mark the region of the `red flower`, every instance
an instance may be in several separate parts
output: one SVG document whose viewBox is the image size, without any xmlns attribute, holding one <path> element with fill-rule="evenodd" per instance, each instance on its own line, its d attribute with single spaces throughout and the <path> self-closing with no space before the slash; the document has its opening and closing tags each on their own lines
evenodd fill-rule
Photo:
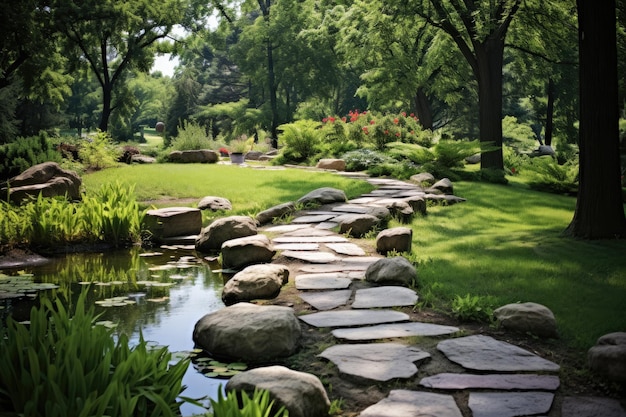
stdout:
<svg viewBox="0 0 626 417">
<path fill-rule="evenodd" d="M 335 117 L 329 117 L 329 118 L 328 120 L 332 123 L 334 123 L 336 119 Z"/>
<path fill-rule="evenodd" d="M 342 122 L 344 122 L 345 123 L 347 119 L 345 118 L 347 117 L 343 117 L 341 118 Z"/>
<path fill-rule="evenodd" d="M 323 118 L 322 121 L 324 123 L 326 123 L 328 120 L 328 118 Z"/>
<path fill-rule="evenodd" d="M 367 126 L 364 126 L 362 129 L 364 133 L 364 134 L 368 135 L 369 133 Z"/>
<path fill-rule="evenodd" d="M 404 112 L 401 112 L 401 115 L 404 117 L 406 117 L 406 112 L 402 111 Z"/>
<path fill-rule="evenodd" d="M 400 134 L 402 133 L 399 132 L 395 133 L 396 138 L 397 137 L 400 137 L 402 135 Z"/>
<path fill-rule="evenodd" d="M 398 118 L 394 118 L 394 124 L 398 124 L 399 123 L 399 119 Z"/>
<path fill-rule="evenodd" d="M 371 124 L 369 125 L 374 125 L 375 124 L 375 120 L 371 120 L 369 123 Z"/>
<path fill-rule="evenodd" d="M 386 129 L 384 132 L 385 135 L 388 135 L 389 133 L 388 129 L 387 131 Z"/>
<path fill-rule="evenodd" d="M 414 113 L 410 113 L 410 117 L 415 117 L 415 114 Z"/>
</svg>

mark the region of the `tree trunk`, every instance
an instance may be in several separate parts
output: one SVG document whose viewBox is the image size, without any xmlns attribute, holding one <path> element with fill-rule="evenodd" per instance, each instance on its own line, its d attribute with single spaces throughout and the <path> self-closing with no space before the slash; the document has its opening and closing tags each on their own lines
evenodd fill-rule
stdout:
<svg viewBox="0 0 626 417">
<path fill-rule="evenodd" d="M 271 133 L 271 143 L 273 148 L 278 148 L 278 142 L 277 138 L 278 134 L 278 119 L 277 94 L 277 87 L 275 84 L 275 77 L 272 46 L 271 42 L 268 38 L 267 43 L 268 78 L 270 100 L 272 116 L 270 133 Z"/>
<path fill-rule="evenodd" d="M 476 59 L 478 70 L 479 119 L 480 141 L 483 148 L 481 159 L 481 169 L 489 168 L 503 170 L 504 166 L 502 150 L 502 103 L 503 99 L 502 86 L 503 79 L 502 74 L 504 43 L 504 39 L 493 37 L 487 39 L 481 44 L 476 46 Z M 484 152 L 485 150 L 494 146 L 499 149 Z"/>
<path fill-rule="evenodd" d="M 111 103 L 112 99 L 112 85 L 108 84 L 102 85 L 103 99 L 103 108 L 99 125 L 99 130 L 103 132 L 108 132 L 108 124 L 112 111 Z"/>
<path fill-rule="evenodd" d="M 548 83 L 547 92 L 547 97 L 548 99 L 547 104 L 546 115 L 545 138 L 545 142 L 544 142 L 546 146 L 551 146 L 552 139 L 553 133 L 553 122 L 554 104 L 556 92 L 555 91 L 555 86 L 554 82 L 552 78 L 550 78 Z"/>
<path fill-rule="evenodd" d="M 433 119 L 432 110 L 427 96 L 421 87 L 417 89 L 414 99 L 416 112 L 419 122 L 424 129 L 433 129 Z"/>
<path fill-rule="evenodd" d="M 577 0 L 579 31 L 579 91 L 580 97 L 579 162 L 579 190 L 575 213 L 572 221 L 565 232 L 571 236 L 586 239 L 601 239 L 622 238 L 626 237 L 626 221 L 621 194 L 618 125 L 619 113 L 617 71 L 616 28 L 616 7 L 615 0 L 606 0 L 599 2 L 592 0 Z"/>
</svg>

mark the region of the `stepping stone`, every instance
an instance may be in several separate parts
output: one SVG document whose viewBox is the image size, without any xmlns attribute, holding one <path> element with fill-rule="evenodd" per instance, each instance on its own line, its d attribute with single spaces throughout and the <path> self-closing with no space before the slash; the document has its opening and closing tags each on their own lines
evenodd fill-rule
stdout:
<svg viewBox="0 0 626 417">
<path fill-rule="evenodd" d="M 360 417 L 406 417 L 410 416 L 421 417 L 433 416 L 442 417 L 463 417 L 453 397 L 449 395 L 421 392 L 405 390 L 391 390 L 388 397 L 369 407 L 359 414 Z"/>
<path fill-rule="evenodd" d="M 287 251 L 283 251 L 282 255 L 286 257 L 312 263 L 328 263 L 335 262 L 341 259 L 333 254 L 328 252 L 312 251 L 293 251 L 289 250 Z"/>
<path fill-rule="evenodd" d="M 327 349 L 318 356 L 329 360 L 336 365 L 341 373 L 369 380 L 382 381 L 387 381 L 398 378 L 409 378 L 415 375 L 419 368 L 413 363 L 429 358 L 430 354 L 415 347 L 394 343 L 371 343 L 367 344 L 357 344 L 335 345 Z"/>
<path fill-rule="evenodd" d="M 367 207 L 363 207 L 363 205 L 357 204 L 347 204 L 343 205 L 337 206 L 332 209 L 334 212 L 347 213 L 365 214 L 369 212 L 369 210 Z"/>
<path fill-rule="evenodd" d="M 346 305 L 352 293 L 352 290 L 339 290 L 335 291 L 312 292 L 300 294 L 300 298 L 313 307 L 318 310 L 330 310 L 340 306 Z"/>
<path fill-rule="evenodd" d="M 351 200 L 349 200 L 348 203 L 353 204 L 369 204 L 379 199 L 376 197 L 361 197 Z"/>
<path fill-rule="evenodd" d="M 282 236 L 272 239 L 272 242 L 276 244 L 283 243 L 344 243 L 350 241 L 346 238 L 338 235 L 331 235 L 327 236 Z"/>
<path fill-rule="evenodd" d="M 363 256 L 366 254 L 364 250 L 356 244 L 350 243 L 327 243 L 326 246 L 330 249 L 339 254 L 351 256 Z"/>
<path fill-rule="evenodd" d="M 309 273 L 319 273 L 342 272 L 353 272 L 358 273 L 359 277 L 353 279 L 362 279 L 369 264 L 366 265 L 357 263 L 348 263 L 344 261 L 350 258 L 343 258 L 341 262 L 330 264 L 304 265 L 299 268 L 299 271 Z"/>
<path fill-rule="evenodd" d="M 295 281 L 296 290 L 323 290 L 346 289 L 351 285 L 352 280 L 349 278 L 336 276 L 335 273 L 325 277 L 320 277 L 321 274 L 306 274 L 296 276 Z"/>
<path fill-rule="evenodd" d="M 335 217 L 336 217 L 337 214 L 323 214 L 319 215 L 308 215 L 294 218 L 291 222 L 295 224 L 308 223 L 320 223 L 331 219 Z"/>
<path fill-rule="evenodd" d="M 395 286 L 384 286 L 380 287 L 376 287 L 356 290 L 355 299 L 351 307 L 356 309 L 367 308 L 411 306 L 417 302 L 418 298 L 416 292 L 408 288 Z"/>
<path fill-rule="evenodd" d="M 470 336 L 446 340 L 439 343 L 437 347 L 448 359 L 468 369 L 487 371 L 509 372 L 558 371 L 560 367 L 555 363 L 542 358 L 528 351 L 505 342 L 499 341 L 491 337 L 482 335 Z"/>
<path fill-rule="evenodd" d="M 366 256 L 362 256 L 358 257 L 344 258 L 343 261 L 347 263 L 358 263 L 369 266 L 370 265 L 382 259 L 382 257 Z"/>
<path fill-rule="evenodd" d="M 470 393 L 468 404 L 472 412 L 472 417 L 510 417 L 536 415 L 542 413 L 546 413 L 550 410 L 555 394 L 542 392 L 516 392 L 514 393 Z"/>
<path fill-rule="evenodd" d="M 356 328 L 338 329 L 332 331 L 333 336 L 339 339 L 355 341 L 373 340 L 400 337 L 423 336 L 440 336 L 455 333 L 459 331 L 457 327 L 437 325 L 428 323 L 411 322 L 409 323 L 398 323 Z"/>
<path fill-rule="evenodd" d="M 597 397 L 565 397 L 562 404 L 561 415 L 563 417 L 626 417 L 626 412 L 620 403 L 620 402 L 614 399 Z"/>
<path fill-rule="evenodd" d="M 326 231 L 331 231 L 331 230 L 339 227 L 339 224 L 334 222 L 321 222 L 323 223 L 319 223 L 316 227 L 318 229 Z"/>
<path fill-rule="evenodd" d="M 424 196 L 427 194 L 420 188 L 417 188 L 413 189 L 408 189 L 400 192 L 396 194 L 395 198 L 404 198 L 418 196 Z"/>
<path fill-rule="evenodd" d="M 274 250 L 289 251 L 318 251 L 320 247 L 318 243 L 287 243 L 281 244 L 273 245 Z"/>
<path fill-rule="evenodd" d="M 467 389 L 487 389 L 510 390 L 548 390 L 553 391 L 559 388 L 560 381 L 558 376 L 550 375 L 524 374 L 511 374 L 507 375 L 503 374 L 478 375 L 470 374 L 442 373 L 436 375 L 424 378 L 420 381 L 420 385 L 428 388 L 460 390 Z"/>
<path fill-rule="evenodd" d="M 299 316 L 299 319 L 310 325 L 317 327 L 337 327 L 360 326 L 407 321 L 409 320 L 408 314 L 390 310 L 343 310 L 341 311 L 330 311 L 308 314 Z"/>
<path fill-rule="evenodd" d="M 279 225 L 270 227 L 264 230 L 268 232 L 279 233 L 287 233 L 302 229 L 310 228 L 310 225 L 303 224 L 293 225 L 295 224 L 291 224 L 287 225 Z"/>
<path fill-rule="evenodd" d="M 321 230 L 314 227 L 308 227 L 295 230 L 291 232 L 284 233 L 284 236 L 309 236 L 307 237 L 337 235 L 334 232 L 326 230 Z"/>
</svg>

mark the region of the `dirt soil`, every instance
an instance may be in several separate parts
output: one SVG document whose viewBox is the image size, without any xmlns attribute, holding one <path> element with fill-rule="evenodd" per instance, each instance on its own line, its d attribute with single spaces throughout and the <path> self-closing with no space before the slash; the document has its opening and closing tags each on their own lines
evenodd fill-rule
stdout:
<svg viewBox="0 0 626 417">
<path fill-rule="evenodd" d="M 340 374 L 336 366 L 325 359 L 317 357 L 324 349 L 338 343 L 328 329 L 319 329 L 302 322 L 303 338 L 299 352 L 286 360 L 284 364 L 293 369 L 314 374 L 319 377 L 325 387 L 331 401 L 339 402 L 340 410 L 335 415 L 350 417 L 356 416 L 367 407 L 385 398 L 392 389 L 418 389 L 424 391 L 430 390 L 417 385 L 422 378 L 444 372 L 465 372 L 462 367 L 451 362 L 436 349 L 436 345 L 447 337 L 421 337 L 403 338 L 384 340 L 417 345 L 421 349 L 430 353 L 431 358 L 418 365 L 419 371 L 415 377 L 407 380 L 395 380 L 385 383 L 375 383 Z M 408 314 L 412 321 L 417 321 L 459 327 L 464 335 L 481 334 L 487 335 L 523 348 L 560 365 L 561 369 L 559 375 L 561 384 L 556 394 L 553 406 L 548 416 L 555 417 L 559 416 L 563 398 L 569 396 L 599 396 L 621 399 L 623 406 L 626 410 L 626 387 L 608 383 L 590 373 L 586 368 L 586 353 L 569 348 L 560 340 L 545 340 L 526 334 L 511 333 L 487 324 L 462 323 L 446 312 L 429 309 L 418 309 L 411 307 L 393 309 Z M 312 313 L 317 311 L 300 299 L 298 291 L 291 280 L 276 299 L 259 303 L 293 307 L 297 315 Z M 471 412 L 467 406 L 469 391 L 451 391 L 464 417 L 472 417 Z M 286 264 L 290 269 L 292 278 L 301 264 L 283 258 L 273 262 Z"/>
</svg>

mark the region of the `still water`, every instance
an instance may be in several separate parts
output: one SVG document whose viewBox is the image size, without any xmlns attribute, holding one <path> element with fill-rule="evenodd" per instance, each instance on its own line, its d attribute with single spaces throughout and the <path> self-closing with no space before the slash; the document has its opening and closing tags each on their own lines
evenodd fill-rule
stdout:
<svg viewBox="0 0 626 417">
<path fill-rule="evenodd" d="M 39 291 L 38 297 L 70 297 L 75 300 L 82 290 L 89 291 L 88 300 L 95 305 L 96 312 L 103 315 L 98 319 L 115 325 L 115 334 L 126 333 L 132 342 L 138 342 L 141 331 L 145 340 L 161 346 L 168 346 L 170 352 L 190 351 L 195 347 L 191 337 L 195 323 L 204 315 L 222 308 L 221 293 L 224 281 L 221 273 L 211 272 L 220 266 L 196 257 L 194 252 L 172 247 L 168 249 L 159 248 L 157 252 L 148 252 L 135 248 L 103 253 L 70 254 L 56 258 L 44 266 L 26 269 L 20 273 L 33 274 L 33 281 L 57 284 L 59 289 Z M 227 382 L 222 379 L 207 378 L 190 366 L 182 382 L 187 388 L 181 395 L 193 398 L 216 397 L 220 384 Z M 27 319 L 28 301 L 4 300 L 5 308 L 0 311 L 3 315 L 12 314 L 19 320 Z M 204 413 L 204 408 L 185 403 L 180 409 L 183 416 Z M 3 271 L 8 275 L 17 271 Z M 208 400 L 203 400 L 203 404 L 208 405 Z"/>
</svg>

